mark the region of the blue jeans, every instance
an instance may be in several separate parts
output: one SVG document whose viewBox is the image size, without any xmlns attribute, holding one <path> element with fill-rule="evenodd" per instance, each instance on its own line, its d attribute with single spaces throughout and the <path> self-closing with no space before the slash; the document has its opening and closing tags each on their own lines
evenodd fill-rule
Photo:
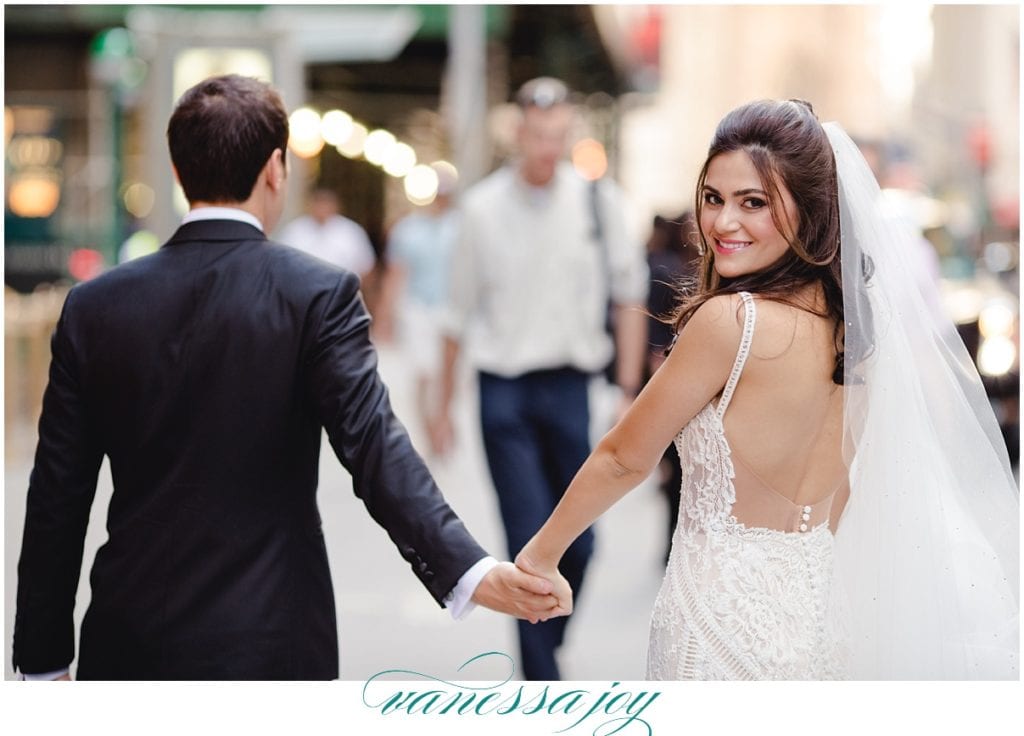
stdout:
<svg viewBox="0 0 1024 736">
<path fill-rule="evenodd" d="M 512 379 L 481 372 L 479 377 L 482 432 L 489 468 L 497 493 L 510 556 L 514 557 L 547 519 L 590 451 L 589 436 L 588 374 L 568 368 L 531 372 Z M 555 651 L 563 642 L 567 616 L 536 624 L 518 620 L 523 675 L 528 680 L 560 680 Z M 593 532 L 589 528 L 568 549 L 558 567 L 578 597 L 594 544 Z"/>
</svg>

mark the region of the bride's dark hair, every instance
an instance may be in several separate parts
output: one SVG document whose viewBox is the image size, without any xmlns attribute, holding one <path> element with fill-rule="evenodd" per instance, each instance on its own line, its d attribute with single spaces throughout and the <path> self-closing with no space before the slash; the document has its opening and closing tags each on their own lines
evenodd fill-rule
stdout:
<svg viewBox="0 0 1024 736">
<path fill-rule="evenodd" d="M 714 251 L 708 244 L 702 230 L 698 227 L 702 255 L 696 291 L 687 294 L 685 287 L 681 288 L 680 303 L 670 320 L 678 333 L 699 307 L 714 296 L 749 291 L 761 297 L 787 303 L 831 319 L 834 325 L 836 364 L 833 380 L 840 385 L 843 381 L 843 299 L 840 248 L 840 221 L 835 159 L 829 140 L 810 103 L 802 100 L 762 100 L 746 104 L 728 113 L 718 125 L 697 182 L 695 201 L 696 221 L 700 222 L 704 201 L 703 190 L 710 162 L 719 154 L 741 150 L 748 154 L 765 189 L 771 214 L 776 227 L 791 247 L 767 269 L 733 278 L 720 277 L 714 267 Z M 793 295 L 802 287 L 815 282 L 821 282 L 825 305 L 820 312 L 793 300 Z M 779 188 L 780 181 L 790 193 L 795 203 L 798 221 L 795 234 L 787 224 Z"/>
</svg>

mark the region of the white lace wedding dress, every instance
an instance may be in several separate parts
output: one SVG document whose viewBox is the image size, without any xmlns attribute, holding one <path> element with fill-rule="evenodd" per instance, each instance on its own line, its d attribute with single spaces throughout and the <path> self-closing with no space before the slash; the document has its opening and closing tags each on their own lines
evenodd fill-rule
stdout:
<svg viewBox="0 0 1024 736">
<path fill-rule="evenodd" d="M 844 676 L 844 637 L 839 625 L 841 601 L 833 581 L 832 559 L 833 537 L 828 525 L 832 495 L 812 506 L 797 506 L 762 482 L 732 454 L 723 429 L 723 419 L 748 355 L 757 315 L 752 297 L 744 292 L 745 328 L 732 372 L 717 406 L 712 401 L 681 430 L 675 441 L 683 467 L 679 517 L 665 576 L 652 613 L 647 671 L 648 680 L 698 680 L 839 679 Z"/>
</svg>

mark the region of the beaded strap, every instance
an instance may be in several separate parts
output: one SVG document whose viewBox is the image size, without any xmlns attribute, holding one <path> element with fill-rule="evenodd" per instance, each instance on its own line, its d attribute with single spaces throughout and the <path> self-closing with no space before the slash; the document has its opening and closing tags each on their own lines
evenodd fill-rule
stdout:
<svg viewBox="0 0 1024 736">
<path fill-rule="evenodd" d="M 749 353 L 754 331 L 756 319 L 756 312 L 753 298 L 749 292 L 738 292 L 743 301 L 745 308 L 745 317 L 744 328 L 738 352 L 729 378 L 723 392 L 717 408 L 717 414 L 720 420 L 728 407 Z"/>
</svg>

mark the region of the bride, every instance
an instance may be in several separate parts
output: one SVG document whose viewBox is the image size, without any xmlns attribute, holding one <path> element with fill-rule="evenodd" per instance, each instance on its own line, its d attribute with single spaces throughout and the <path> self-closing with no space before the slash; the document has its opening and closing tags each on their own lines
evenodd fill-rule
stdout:
<svg viewBox="0 0 1024 736">
<path fill-rule="evenodd" d="M 556 569 L 560 557 L 575 537 L 651 472 L 669 442 L 675 441 L 682 463 L 681 509 L 666 574 L 652 614 L 647 675 L 653 679 L 1016 679 L 1018 675 L 1018 495 L 1002 440 L 973 365 L 948 320 L 939 320 L 917 291 L 910 264 L 911 232 L 883 212 L 876 182 L 854 144 L 836 124 L 821 125 L 807 102 L 754 101 L 731 112 L 719 123 L 698 181 L 696 207 L 703 250 L 703 271 L 697 292 L 681 301 L 675 316 L 677 340 L 666 361 L 619 423 L 606 435 L 574 479 L 557 509 L 516 559 L 521 568 L 556 580 L 567 609 L 572 594 Z"/>
</svg>

